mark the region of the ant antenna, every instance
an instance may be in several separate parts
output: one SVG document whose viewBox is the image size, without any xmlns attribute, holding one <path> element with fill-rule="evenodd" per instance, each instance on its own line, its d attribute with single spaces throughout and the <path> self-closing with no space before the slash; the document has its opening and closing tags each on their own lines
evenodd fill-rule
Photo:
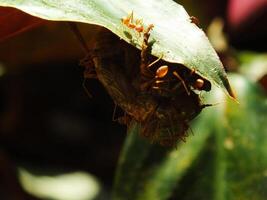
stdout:
<svg viewBox="0 0 267 200">
<path fill-rule="evenodd" d="M 187 87 L 185 82 L 182 78 L 178 73 L 177 71 L 174 71 L 173 74 L 178 80 L 180 80 L 188 96 L 190 96 L 190 92 L 188 88 Z"/>
<path fill-rule="evenodd" d="M 163 58 L 163 54 L 161 54 L 160 57 L 159 57 L 154 61 L 147 66 L 149 68 L 155 64 Z"/>
</svg>

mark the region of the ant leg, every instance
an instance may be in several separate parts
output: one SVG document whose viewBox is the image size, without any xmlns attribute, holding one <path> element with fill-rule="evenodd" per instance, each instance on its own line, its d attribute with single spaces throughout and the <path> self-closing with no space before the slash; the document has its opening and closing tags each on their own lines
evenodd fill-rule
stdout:
<svg viewBox="0 0 267 200">
<path fill-rule="evenodd" d="M 163 58 L 163 54 L 162 53 L 160 57 L 159 57 L 154 61 L 147 66 L 149 68 L 155 64 Z"/>
<path fill-rule="evenodd" d="M 148 71 L 147 68 L 149 65 L 148 56 L 149 46 L 148 42 L 150 35 L 150 31 L 153 27 L 151 24 L 144 33 L 142 46 L 141 53 L 141 60 L 140 71 L 142 75 L 146 76 L 148 75 Z"/>
<path fill-rule="evenodd" d="M 133 12 L 132 10 L 128 17 L 131 23 L 133 22 Z"/>
<path fill-rule="evenodd" d="M 131 11 L 131 13 L 127 15 L 127 16 L 122 18 L 122 23 L 126 25 L 126 26 L 130 26 L 128 25 L 131 24 L 133 21 L 133 11 Z"/>
<path fill-rule="evenodd" d="M 190 75 L 194 75 L 196 71 L 196 69 L 192 69 L 190 73 Z"/>
<path fill-rule="evenodd" d="M 182 84 L 185 89 L 185 90 L 188 95 L 189 96 L 190 96 L 190 92 L 187 87 L 184 81 L 180 75 L 179 75 L 177 71 L 174 71 L 173 74 L 176 78 L 180 80 Z"/>
<path fill-rule="evenodd" d="M 149 63 L 148 58 L 149 46 L 148 42 L 150 35 L 150 31 L 153 27 L 153 25 L 149 25 L 149 26 L 145 31 L 143 37 L 144 37 L 143 40 L 141 52 L 141 62 L 140 67 L 141 81 L 141 85 L 140 89 L 143 91 L 147 89 L 151 83 L 150 83 L 154 76 L 150 70 L 148 69 Z"/>
<path fill-rule="evenodd" d="M 148 59 L 149 44 L 148 42 L 150 35 L 150 30 L 155 26 L 151 24 L 152 25 L 149 25 L 147 29 L 145 31 L 143 35 L 144 38 L 143 39 L 141 54 L 141 72 L 145 69 L 143 68 L 147 68 L 148 64 L 149 66 Z"/>
</svg>

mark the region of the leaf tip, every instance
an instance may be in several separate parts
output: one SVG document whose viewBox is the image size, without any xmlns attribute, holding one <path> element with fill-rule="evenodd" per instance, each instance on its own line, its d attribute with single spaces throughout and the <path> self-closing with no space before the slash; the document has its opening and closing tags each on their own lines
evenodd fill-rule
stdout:
<svg viewBox="0 0 267 200">
<path fill-rule="evenodd" d="M 228 93 L 231 99 L 235 101 L 235 102 L 239 104 L 239 102 L 237 98 L 237 94 L 235 90 L 231 89 L 233 88 L 231 87 L 229 81 L 228 83 L 228 87 L 226 87 Z"/>
</svg>

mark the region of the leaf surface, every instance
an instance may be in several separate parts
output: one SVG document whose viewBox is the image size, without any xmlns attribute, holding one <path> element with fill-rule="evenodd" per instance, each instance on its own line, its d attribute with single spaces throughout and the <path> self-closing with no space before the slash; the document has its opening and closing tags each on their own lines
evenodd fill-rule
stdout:
<svg viewBox="0 0 267 200">
<path fill-rule="evenodd" d="M 216 85 L 228 91 L 229 95 L 234 97 L 234 93 L 231 88 L 222 64 L 203 31 L 197 27 L 194 23 L 191 23 L 190 17 L 182 6 L 170 0 L 144 0 L 78 0 L 80 1 L 73 0 L 0 0 L 0 6 L 8 6 L 17 8 L 32 15 L 48 20 L 65 21 L 72 21 L 81 22 L 99 25 L 107 28 L 124 40 L 138 48 L 141 49 L 143 39 L 140 34 L 124 25 L 121 21 L 122 18 L 128 16 L 133 10 L 134 20 L 141 19 L 145 28 L 152 24 L 154 25 L 151 35 L 150 40 L 153 44 L 151 53 L 154 55 L 172 63 L 179 63 L 184 65 L 190 69 L 195 71 L 212 82 Z"/>
<path fill-rule="evenodd" d="M 248 200 L 252 199 L 259 200 L 264 200 L 267 195 L 267 151 L 266 147 L 267 143 L 267 127 L 266 123 L 267 115 L 267 104 L 266 95 L 258 85 L 239 75 L 230 75 L 231 80 L 240 93 L 239 98 L 241 104 L 237 104 L 227 98 L 221 91 L 217 89 L 210 94 L 208 98 L 210 102 L 218 102 L 218 105 L 204 109 L 202 114 L 196 119 L 192 125 L 194 135 L 189 136 L 185 143 L 182 142 L 178 144 L 177 149 L 170 149 L 163 147 L 146 143 L 138 135 L 138 129 L 132 134 L 130 131 L 124 150 L 123 158 L 120 163 L 115 184 L 113 196 L 115 200 L 129 199 L 130 200 L 165 200 L 169 199 L 190 200 L 196 199 L 203 200 L 209 199 L 220 200 L 230 200 L 241 199 Z M 138 150 L 133 148 L 138 146 Z"/>
</svg>

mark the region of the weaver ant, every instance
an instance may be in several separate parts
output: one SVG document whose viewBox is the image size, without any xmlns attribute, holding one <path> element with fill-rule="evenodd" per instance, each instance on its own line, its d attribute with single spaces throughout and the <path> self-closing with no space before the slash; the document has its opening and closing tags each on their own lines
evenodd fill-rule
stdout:
<svg viewBox="0 0 267 200">
<path fill-rule="evenodd" d="M 134 20 L 133 14 L 133 10 L 129 15 L 128 13 L 128 16 L 122 18 L 122 23 L 128 27 L 128 28 L 133 29 L 139 33 L 139 34 L 145 31 L 145 30 L 142 19 L 138 19 Z"/>
<path fill-rule="evenodd" d="M 196 70 L 188 70 L 185 68 L 182 69 L 181 67 L 174 64 L 170 66 L 161 60 L 163 56 L 161 56 L 153 62 L 149 64 L 149 51 L 150 51 L 148 42 L 150 35 L 150 30 L 154 27 L 151 24 L 144 33 L 144 35 L 141 53 L 141 65 L 140 63 L 141 82 L 140 87 L 141 91 L 150 91 L 151 88 L 160 95 L 165 96 L 172 96 L 174 92 L 179 92 L 181 84 L 188 96 L 190 96 L 191 91 L 190 86 L 194 89 L 199 90 L 204 90 L 208 91 L 211 89 L 211 85 L 209 81 L 204 79 L 195 73 Z M 151 71 L 152 66 L 156 65 L 157 62 L 159 64 L 155 72 Z M 179 81 L 177 84 L 177 80 Z"/>
<path fill-rule="evenodd" d="M 200 25 L 200 22 L 198 18 L 193 16 L 190 17 L 190 22 L 193 23 L 198 26 Z"/>
</svg>

